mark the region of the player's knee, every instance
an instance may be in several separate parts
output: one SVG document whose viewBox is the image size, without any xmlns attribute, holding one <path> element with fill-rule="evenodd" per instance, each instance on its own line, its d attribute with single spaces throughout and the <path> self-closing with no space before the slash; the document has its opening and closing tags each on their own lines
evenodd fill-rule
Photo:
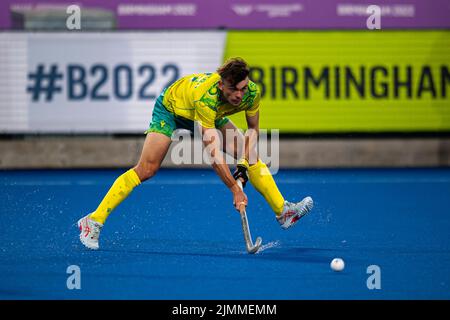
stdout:
<svg viewBox="0 0 450 320">
<path fill-rule="evenodd" d="M 142 162 L 144 163 L 140 163 L 134 168 L 142 182 L 149 179 L 155 175 L 159 169 L 160 165 L 155 163 L 149 162 Z"/>
</svg>

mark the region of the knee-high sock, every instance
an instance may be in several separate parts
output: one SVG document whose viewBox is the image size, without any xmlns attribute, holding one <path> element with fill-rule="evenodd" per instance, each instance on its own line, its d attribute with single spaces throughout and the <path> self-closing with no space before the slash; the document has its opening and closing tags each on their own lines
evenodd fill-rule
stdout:
<svg viewBox="0 0 450 320">
<path fill-rule="evenodd" d="M 117 178 L 96 210 L 91 214 L 90 218 L 104 225 L 104 223 L 111 212 L 130 194 L 133 189 L 141 183 L 141 182 L 136 172 L 132 168 Z"/>
<path fill-rule="evenodd" d="M 270 172 L 265 163 L 263 163 L 260 159 L 256 164 L 249 166 L 248 171 L 249 175 L 249 179 L 252 184 L 257 191 L 262 194 L 276 215 L 280 215 L 282 212 L 284 204 L 284 199 L 279 190 Z"/>
</svg>

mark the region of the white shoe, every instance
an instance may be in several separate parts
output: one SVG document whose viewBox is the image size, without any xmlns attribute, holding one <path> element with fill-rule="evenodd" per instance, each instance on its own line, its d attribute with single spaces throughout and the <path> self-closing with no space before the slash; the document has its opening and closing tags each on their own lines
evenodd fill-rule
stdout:
<svg viewBox="0 0 450 320">
<path fill-rule="evenodd" d="M 78 227 L 80 231 L 80 240 L 87 248 L 95 250 L 99 249 L 99 242 L 98 244 L 99 236 L 100 232 L 103 225 L 91 219 L 90 220 L 90 214 L 78 220 Z"/>
<path fill-rule="evenodd" d="M 301 202 L 297 203 L 292 203 L 285 200 L 283 211 L 279 217 L 277 217 L 277 220 L 280 224 L 283 229 L 286 229 L 294 225 L 296 222 L 310 211 L 312 210 L 313 206 L 313 201 L 311 197 L 305 197 Z"/>
</svg>

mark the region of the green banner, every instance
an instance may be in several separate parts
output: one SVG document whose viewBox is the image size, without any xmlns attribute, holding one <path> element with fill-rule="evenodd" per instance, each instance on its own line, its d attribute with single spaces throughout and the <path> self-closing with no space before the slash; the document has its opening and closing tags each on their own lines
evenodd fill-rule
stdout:
<svg viewBox="0 0 450 320">
<path fill-rule="evenodd" d="M 247 60 L 252 68 L 251 77 L 261 88 L 262 100 L 260 116 L 261 128 L 278 129 L 283 133 L 396 132 L 441 132 L 450 130 L 450 31 L 376 31 L 287 31 L 283 32 L 259 31 L 230 31 L 228 35 L 225 58 L 239 56 Z M 245 127 L 245 119 L 238 115 L 231 118 L 239 127 Z"/>
</svg>

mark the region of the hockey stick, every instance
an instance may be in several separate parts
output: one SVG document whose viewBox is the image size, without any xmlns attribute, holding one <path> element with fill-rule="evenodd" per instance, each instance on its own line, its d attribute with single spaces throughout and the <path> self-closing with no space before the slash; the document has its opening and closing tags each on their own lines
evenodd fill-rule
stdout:
<svg viewBox="0 0 450 320">
<path fill-rule="evenodd" d="M 253 244 L 249 228 L 247 216 L 245 206 L 243 203 L 239 208 L 240 213 L 241 217 L 241 221 L 244 235 L 244 237 L 246 244 L 247 252 L 252 254 L 256 253 L 259 249 L 261 245 L 262 241 L 262 237 L 257 237 L 256 242 Z M 242 183 L 238 178 L 237 182 L 240 188 L 243 189 Z"/>
</svg>

